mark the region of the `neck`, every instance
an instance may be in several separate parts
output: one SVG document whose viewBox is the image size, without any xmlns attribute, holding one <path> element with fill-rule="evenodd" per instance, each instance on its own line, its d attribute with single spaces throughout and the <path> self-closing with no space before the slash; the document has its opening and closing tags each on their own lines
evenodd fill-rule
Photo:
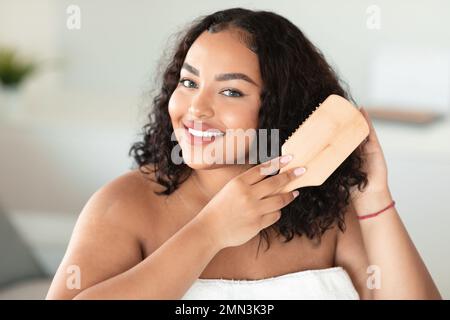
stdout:
<svg viewBox="0 0 450 320">
<path fill-rule="evenodd" d="M 214 169 L 199 169 L 193 170 L 193 179 L 195 179 L 196 188 L 198 187 L 202 197 L 203 198 L 208 201 L 226 185 L 230 180 L 244 172 L 254 166 L 250 164 L 237 164 Z"/>
</svg>

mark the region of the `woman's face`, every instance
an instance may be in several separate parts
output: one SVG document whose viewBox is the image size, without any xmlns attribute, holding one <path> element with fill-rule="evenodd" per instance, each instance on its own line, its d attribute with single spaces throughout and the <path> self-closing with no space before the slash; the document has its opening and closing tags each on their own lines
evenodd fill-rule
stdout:
<svg viewBox="0 0 450 320">
<path fill-rule="evenodd" d="M 210 33 L 205 31 L 198 37 L 189 50 L 180 73 L 180 82 L 169 100 L 169 111 L 176 138 L 181 147 L 184 161 L 193 169 L 216 168 L 225 164 L 240 163 L 248 153 L 249 147 L 254 139 L 249 133 L 257 127 L 262 83 L 257 55 L 245 46 L 239 39 L 238 34 L 234 31 L 223 31 L 216 33 Z M 215 137 L 202 137 L 207 130 Z"/>
</svg>

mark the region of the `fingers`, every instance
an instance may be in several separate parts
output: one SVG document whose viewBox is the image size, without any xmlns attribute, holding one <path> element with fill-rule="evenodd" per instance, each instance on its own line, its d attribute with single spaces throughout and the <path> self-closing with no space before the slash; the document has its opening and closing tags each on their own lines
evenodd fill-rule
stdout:
<svg viewBox="0 0 450 320">
<path fill-rule="evenodd" d="M 370 130 L 368 139 L 378 141 L 377 135 L 371 119 L 367 111 L 362 106 L 360 110 L 363 115 L 368 123 Z"/>
<path fill-rule="evenodd" d="M 260 200 L 260 211 L 263 215 L 275 211 L 280 210 L 284 207 L 290 203 L 298 196 L 299 192 L 296 190 L 291 192 L 279 194 Z"/>
<path fill-rule="evenodd" d="M 269 213 L 262 216 L 260 222 L 260 228 L 261 230 L 266 228 L 277 222 L 281 217 L 281 211 L 277 211 L 275 212 Z"/>
<path fill-rule="evenodd" d="M 360 110 L 361 112 L 365 118 L 369 125 L 370 129 L 373 129 L 373 125 L 369 115 L 367 111 L 362 106 Z"/>
<path fill-rule="evenodd" d="M 252 185 L 262 180 L 269 175 L 273 174 L 283 167 L 287 165 L 292 159 L 294 155 L 283 155 L 267 161 L 253 167 L 242 174 L 238 177 L 249 185 Z"/>
<path fill-rule="evenodd" d="M 299 167 L 301 168 L 293 168 L 284 172 L 268 178 L 261 181 L 251 186 L 251 193 L 259 199 L 272 195 L 276 194 L 286 185 L 290 182 L 296 179 L 302 175 L 306 172 L 306 168 Z"/>
</svg>

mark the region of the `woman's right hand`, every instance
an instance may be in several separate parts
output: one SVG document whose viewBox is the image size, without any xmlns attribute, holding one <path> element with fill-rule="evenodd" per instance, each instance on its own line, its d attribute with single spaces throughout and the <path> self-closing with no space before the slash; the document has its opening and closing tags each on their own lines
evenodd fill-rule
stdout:
<svg viewBox="0 0 450 320">
<path fill-rule="evenodd" d="M 289 156 L 278 157 L 253 167 L 229 181 L 209 202 L 196 217 L 202 220 L 204 226 L 217 246 L 221 249 L 227 247 L 238 246 L 247 242 L 265 228 L 273 224 L 281 218 L 281 209 L 295 199 L 298 191 L 279 193 L 283 186 L 305 172 L 302 167 L 295 176 L 295 168 L 279 174 L 273 175 L 279 169 L 290 162 Z M 282 158 L 288 161 L 283 163 Z"/>
</svg>

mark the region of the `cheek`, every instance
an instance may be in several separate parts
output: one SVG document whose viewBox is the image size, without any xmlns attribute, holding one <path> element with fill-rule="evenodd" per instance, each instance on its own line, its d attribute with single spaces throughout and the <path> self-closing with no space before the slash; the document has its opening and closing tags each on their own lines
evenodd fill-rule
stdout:
<svg viewBox="0 0 450 320">
<path fill-rule="evenodd" d="M 172 121 L 177 119 L 183 116 L 187 111 L 189 104 L 188 97 L 184 96 L 181 91 L 176 89 L 173 93 L 169 101 L 168 106 L 168 111 Z"/>
<path fill-rule="evenodd" d="M 225 109 L 220 111 L 220 117 L 227 128 L 239 129 L 243 129 L 256 128 L 258 123 L 259 106 L 257 102 L 250 102 L 240 105 L 235 105 L 234 107 L 224 108 Z"/>
</svg>

